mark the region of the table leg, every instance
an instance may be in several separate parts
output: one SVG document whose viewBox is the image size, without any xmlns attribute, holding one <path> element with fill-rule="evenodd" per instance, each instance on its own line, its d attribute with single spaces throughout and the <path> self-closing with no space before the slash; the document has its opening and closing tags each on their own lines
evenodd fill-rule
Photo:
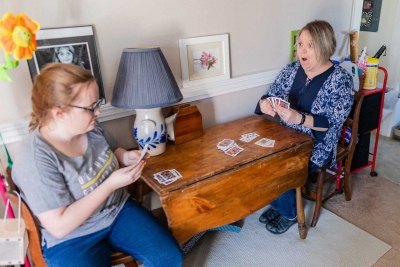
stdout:
<svg viewBox="0 0 400 267">
<path fill-rule="evenodd" d="M 304 210 L 301 193 L 301 187 L 297 188 L 296 189 L 296 201 L 297 215 L 299 234 L 301 239 L 305 239 L 307 234 L 307 231 L 305 223 L 305 219 Z"/>
</svg>

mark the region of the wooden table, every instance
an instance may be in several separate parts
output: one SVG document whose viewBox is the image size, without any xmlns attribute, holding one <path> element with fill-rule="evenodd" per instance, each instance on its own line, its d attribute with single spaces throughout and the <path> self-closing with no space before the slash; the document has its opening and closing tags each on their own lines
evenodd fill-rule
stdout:
<svg viewBox="0 0 400 267">
<path fill-rule="evenodd" d="M 203 136 L 179 145 L 168 144 L 165 153 L 148 159 L 141 178 L 158 194 L 167 217 L 170 229 L 179 243 L 183 243 L 201 231 L 235 222 L 249 215 L 265 206 L 289 189 L 296 188 L 296 193 L 299 234 L 303 240 L 306 236 L 306 230 L 300 188 L 306 182 L 308 175 L 308 164 L 313 142 L 309 136 L 266 119 L 260 116 L 254 115 L 205 130 Z M 182 178 L 167 186 L 159 183 L 153 178 L 153 174 L 168 169 L 176 169 L 182 174 Z M 245 150 L 235 157 L 229 156 L 217 148 L 217 144 L 224 139 L 232 139 Z M 266 148 L 253 144 L 263 137 L 276 140 L 273 148 Z M 259 137 L 248 143 L 239 140 L 243 133 L 257 132 Z"/>
</svg>

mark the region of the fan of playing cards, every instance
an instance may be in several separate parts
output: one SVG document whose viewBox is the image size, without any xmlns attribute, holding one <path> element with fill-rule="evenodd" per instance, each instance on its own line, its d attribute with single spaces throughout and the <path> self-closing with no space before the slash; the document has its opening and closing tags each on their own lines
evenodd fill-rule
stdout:
<svg viewBox="0 0 400 267">
<path fill-rule="evenodd" d="M 266 98 L 267 101 L 273 108 L 275 112 L 275 107 L 278 105 L 285 108 L 289 109 L 290 107 L 290 103 L 280 98 L 276 97 L 270 97 Z"/>
</svg>

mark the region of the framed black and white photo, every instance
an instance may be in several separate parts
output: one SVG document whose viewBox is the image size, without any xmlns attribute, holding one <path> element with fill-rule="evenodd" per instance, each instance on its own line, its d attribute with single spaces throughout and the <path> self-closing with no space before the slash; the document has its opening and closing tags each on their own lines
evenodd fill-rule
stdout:
<svg viewBox="0 0 400 267">
<path fill-rule="evenodd" d="M 37 49 L 33 54 L 32 60 L 28 60 L 29 69 L 32 79 L 36 76 L 45 65 L 52 62 L 58 62 L 74 64 L 86 69 L 90 71 L 95 77 L 99 87 L 99 92 L 100 98 L 103 98 L 105 104 L 105 98 L 104 89 L 101 76 L 100 66 L 98 60 L 97 52 L 93 28 L 92 26 L 78 26 L 80 27 L 57 28 L 53 28 L 41 29 L 36 35 Z"/>
</svg>

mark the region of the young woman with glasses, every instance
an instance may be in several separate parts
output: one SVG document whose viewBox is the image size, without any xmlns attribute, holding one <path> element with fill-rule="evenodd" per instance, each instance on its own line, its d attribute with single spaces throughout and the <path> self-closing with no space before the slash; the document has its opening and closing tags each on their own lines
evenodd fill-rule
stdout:
<svg viewBox="0 0 400 267">
<path fill-rule="evenodd" d="M 34 83 L 32 94 L 31 133 L 21 144 L 19 153 L 16 155 L 13 168 L 13 179 L 20 190 L 22 196 L 40 223 L 42 236 L 42 251 L 48 266 L 110 266 L 111 250 L 122 251 L 143 262 L 147 266 L 182 266 L 182 255 L 179 245 L 166 228 L 159 224 L 153 215 L 130 198 L 126 186 L 136 181 L 140 176 L 145 164 L 143 160 L 132 169 L 141 154 L 137 151 L 128 151 L 117 147 L 116 141 L 103 129 L 97 120 L 100 110 L 101 101 L 95 79 L 90 72 L 74 64 L 54 63 L 43 68 Z"/>
</svg>

